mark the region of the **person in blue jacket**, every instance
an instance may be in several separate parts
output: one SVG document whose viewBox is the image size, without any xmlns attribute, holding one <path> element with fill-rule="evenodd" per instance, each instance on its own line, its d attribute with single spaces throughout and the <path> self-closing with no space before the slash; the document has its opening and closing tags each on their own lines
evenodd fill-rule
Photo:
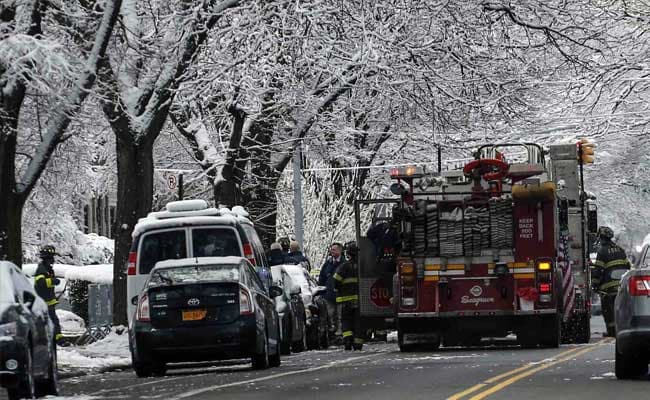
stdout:
<svg viewBox="0 0 650 400">
<path fill-rule="evenodd" d="M 322 267 L 319 276 L 319 285 L 327 287 L 327 290 L 324 296 L 327 302 L 328 311 L 330 324 L 329 328 L 332 338 L 340 332 L 340 315 L 336 301 L 336 295 L 334 275 L 339 266 L 345 262 L 345 260 L 342 254 L 343 246 L 339 243 L 332 243 L 330 250 L 330 255 Z"/>
</svg>

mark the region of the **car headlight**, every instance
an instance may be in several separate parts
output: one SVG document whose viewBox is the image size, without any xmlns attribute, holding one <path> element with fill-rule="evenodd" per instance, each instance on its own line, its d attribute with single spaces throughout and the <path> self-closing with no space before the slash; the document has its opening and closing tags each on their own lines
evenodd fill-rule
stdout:
<svg viewBox="0 0 650 400">
<path fill-rule="evenodd" d="M 0 336 L 16 336 L 17 334 L 17 323 L 15 322 L 12 322 L 8 323 L 0 324 Z"/>
</svg>

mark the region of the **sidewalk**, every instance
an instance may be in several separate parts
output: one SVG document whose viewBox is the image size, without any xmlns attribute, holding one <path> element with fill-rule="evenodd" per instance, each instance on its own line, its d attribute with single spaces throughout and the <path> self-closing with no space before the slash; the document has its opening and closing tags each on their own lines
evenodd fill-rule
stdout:
<svg viewBox="0 0 650 400">
<path fill-rule="evenodd" d="M 116 333 L 116 329 L 113 327 L 113 331 L 105 338 L 97 342 L 84 346 L 57 347 L 59 375 L 63 379 L 95 373 L 101 373 L 121 369 L 126 369 L 131 367 L 131 357 L 128 345 L 128 335 L 125 328 L 121 335 Z"/>
</svg>

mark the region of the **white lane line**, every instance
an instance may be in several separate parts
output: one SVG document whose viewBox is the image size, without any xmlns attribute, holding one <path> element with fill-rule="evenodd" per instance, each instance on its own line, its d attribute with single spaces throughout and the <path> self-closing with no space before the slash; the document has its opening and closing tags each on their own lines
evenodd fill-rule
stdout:
<svg viewBox="0 0 650 400">
<path fill-rule="evenodd" d="M 357 357 L 354 357 L 343 360 L 334 361 L 324 365 L 317 367 L 300 370 L 281 373 L 257 378 L 225 384 L 210 386 L 183 393 L 175 397 L 168 398 L 170 400 L 178 400 L 196 396 L 196 395 L 221 389 L 244 385 L 264 381 L 275 379 L 283 377 L 318 371 L 331 368 L 336 366 L 363 359 L 366 359 L 375 356 L 381 355 L 387 353 L 382 351 L 383 352 L 372 353 Z"/>
</svg>

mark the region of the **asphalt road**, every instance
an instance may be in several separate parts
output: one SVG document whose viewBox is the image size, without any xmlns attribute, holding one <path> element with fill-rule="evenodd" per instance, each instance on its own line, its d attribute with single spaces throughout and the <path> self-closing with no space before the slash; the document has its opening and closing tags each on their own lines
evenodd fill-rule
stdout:
<svg viewBox="0 0 650 400">
<path fill-rule="evenodd" d="M 282 366 L 264 371 L 252 371 L 249 364 L 235 362 L 215 364 L 193 365 L 189 368 L 175 368 L 162 378 L 137 379 L 132 371 L 115 372 L 62 380 L 62 395 L 67 398 L 98 399 L 282 399 L 353 399 L 357 400 L 402 399 L 512 399 L 516 398 L 535 399 L 615 399 L 620 398 L 643 399 L 649 397 L 650 379 L 635 381 L 617 381 L 614 375 L 614 345 L 612 339 L 602 339 L 603 326 L 601 317 L 595 317 L 592 326 L 593 337 L 589 345 L 569 345 L 556 349 L 522 349 L 511 344 L 494 344 L 469 349 L 453 348 L 432 352 L 400 353 L 395 343 L 370 344 L 361 352 L 346 352 L 335 348 L 325 351 L 315 351 L 284 357 Z"/>
</svg>

